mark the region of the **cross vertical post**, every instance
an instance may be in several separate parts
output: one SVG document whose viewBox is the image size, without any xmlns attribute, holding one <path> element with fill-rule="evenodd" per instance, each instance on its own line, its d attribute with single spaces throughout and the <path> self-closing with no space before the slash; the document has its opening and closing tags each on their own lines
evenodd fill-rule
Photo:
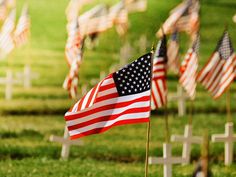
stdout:
<svg viewBox="0 0 236 177">
<path fill-rule="evenodd" d="M 80 140 L 71 140 L 69 139 L 69 135 L 67 127 L 65 126 L 64 132 L 64 136 L 63 138 L 61 137 L 56 136 L 52 135 L 50 137 L 50 141 L 53 142 L 58 142 L 62 144 L 61 157 L 63 160 L 67 160 L 69 156 L 70 150 L 70 146 L 73 145 L 82 146 L 83 144 L 84 143 Z"/>
<path fill-rule="evenodd" d="M 172 147 L 170 143 L 164 143 L 163 146 L 163 158 L 157 157 L 150 157 L 149 160 L 149 164 L 163 164 L 164 168 L 164 177 L 172 177 L 172 168 L 173 164 L 179 164 L 183 163 L 184 159 L 181 157 L 172 157 Z"/>
<path fill-rule="evenodd" d="M 234 126 L 233 122 L 229 122 L 225 124 L 225 134 L 218 134 L 212 135 L 212 142 L 224 142 L 225 146 L 225 151 L 224 149 L 225 156 L 225 160 L 224 158 L 225 164 L 227 166 L 232 164 L 233 160 L 233 148 L 234 144 L 232 143 L 236 142 L 236 135 L 234 135 Z"/>
<path fill-rule="evenodd" d="M 191 145 L 194 144 L 202 144 L 203 140 L 203 138 L 198 136 L 193 136 L 192 131 L 192 125 L 188 124 L 185 126 L 184 136 L 178 135 L 172 135 L 171 137 L 171 141 L 174 142 L 182 142 L 183 144 L 182 158 L 184 159 L 183 165 L 189 164 L 190 163 L 191 149 Z"/>
</svg>

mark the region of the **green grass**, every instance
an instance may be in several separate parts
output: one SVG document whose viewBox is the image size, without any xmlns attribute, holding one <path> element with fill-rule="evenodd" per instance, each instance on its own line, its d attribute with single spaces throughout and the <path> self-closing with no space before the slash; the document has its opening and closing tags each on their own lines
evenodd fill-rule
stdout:
<svg viewBox="0 0 236 177">
<path fill-rule="evenodd" d="M 0 175 L 13 176 L 17 174 L 20 176 L 25 176 L 29 175 L 36 176 L 44 174 L 44 176 L 69 176 L 73 175 L 92 176 L 110 176 L 114 175 L 125 176 L 143 176 L 144 170 L 146 125 L 144 124 L 116 127 L 109 131 L 100 135 L 96 135 L 83 138 L 84 146 L 80 147 L 73 146 L 71 149 L 70 160 L 66 162 L 59 160 L 61 147 L 60 144 L 49 142 L 49 136 L 52 134 L 61 136 L 63 133 L 64 122 L 61 116 L 9 116 L 0 118 L 0 137 L 1 141 L 0 154 Z M 224 121 L 223 115 L 211 114 L 208 115 L 208 120 L 206 121 L 205 114 L 200 114 L 194 118 L 194 122 L 193 126 L 195 135 L 202 135 L 207 128 L 210 134 L 217 133 L 223 133 L 224 129 L 223 125 Z M 235 165 L 226 168 L 223 164 L 223 144 L 216 144 L 210 143 L 210 160 L 214 176 L 220 175 L 235 176 Z M 164 139 L 164 120 L 158 116 L 154 116 L 151 122 L 151 130 L 150 155 L 155 156 L 162 156 L 162 143 Z M 186 119 L 177 119 L 171 116 L 170 117 L 171 134 L 182 134 Z M 190 176 L 195 165 L 184 166 L 174 166 L 174 174 L 177 176 Z M 192 151 L 191 162 L 194 164 L 198 160 L 200 153 L 200 145 L 194 145 Z M 151 176 L 162 176 L 161 166 L 150 166 L 150 172 Z M 177 156 L 181 155 L 181 145 L 177 143 L 173 143 L 174 147 L 173 154 Z M 51 167 L 53 167 L 53 171 L 50 171 Z M 233 151 L 236 152 L 236 147 Z"/>
<path fill-rule="evenodd" d="M 33 0 L 29 1 L 32 23 L 32 32 L 30 44 L 14 51 L 8 58 L 0 62 L 0 76 L 4 76 L 6 69 L 11 68 L 16 73 L 23 70 L 24 64 L 30 64 L 33 71 L 40 74 L 40 78 L 33 81 L 33 87 L 29 89 L 24 89 L 19 85 L 14 87 L 13 100 L 9 101 L 4 100 L 4 87 L 0 85 L 0 176 L 53 176 L 108 177 L 112 176 L 131 177 L 144 176 L 144 168 L 146 133 L 146 125 L 142 124 L 116 127 L 103 134 L 82 138 L 85 144 L 81 147 L 72 147 L 69 161 L 60 160 L 61 144 L 49 142 L 49 138 L 51 134 L 62 136 L 65 123 L 63 115 L 75 101 L 69 99 L 66 91 L 62 89 L 62 83 L 68 71 L 68 67 L 64 58 L 64 48 L 66 40 L 66 19 L 64 13 L 68 0 Z M 113 28 L 99 36 L 99 45 L 93 50 L 85 49 L 84 60 L 81 66 L 79 92 L 82 85 L 86 83 L 91 87 L 90 80 L 98 78 L 101 70 L 108 72 L 110 66 L 119 62 L 119 50 L 125 40 L 129 40 L 134 48 L 134 54 L 130 61 L 132 61 L 142 54 L 138 51 L 137 42 L 142 34 L 146 34 L 150 48 L 152 43 L 157 41 L 155 34 L 161 23 L 167 18 L 169 10 L 176 6 L 182 0 L 148 0 L 148 11 L 129 15 L 130 22 L 129 31 L 126 37 L 121 39 Z M 235 0 L 203 0 L 201 14 L 201 33 L 200 66 L 201 68 L 213 51 L 226 23 L 228 24 L 229 30 L 234 46 L 236 46 L 236 25 L 232 21 L 232 17 L 235 13 L 236 4 Z M 225 95 L 215 102 L 202 87 L 198 86 L 197 98 L 194 104 L 194 115 L 193 126 L 195 135 L 203 135 L 206 128 L 210 135 L 214 133 L 223 133 L 226 120 Z M 236 177 L 235 163 L 229 167 L 224 167 L 224 146 L 220 143 L 210 143 L 210 160 L 211 168 L 215 177 Z M 151 132 L 150 155 L 162 156 L 162 144 L 164 140 L 164 129 L 163 108 L 153 113 L 151 121 Z M 177 102 L 172 102 L 168 104 L 171 134 L 183 134 L 184 129 L 188 116 L 181 118 L 177 117 Z M 191 165 L 184 166 L 178 165 L 174 166 L 173 177 L 191 176 L 194 166 L 200 155 L 200 145 L 193 145 L 191 157 Z M 176 92 L 177 77 L 170 73 L 168 77 L 168 88 L 171 93 Z M 163 176 L 162 166 L 153 164 L 150 168 L 150 177 Z M 98 3 L 107 3 L 111 5 L 119 1 L 103 0 L 94 0 L 92 4 L 87 5 L 82 9 L 82 13 Z M 232 84 L 231 105 L 234 119 L 236 110 L 235 96 L 236 90 L 236 84 Z M 186 35 L 181 35 L 181 57 L 185 54 L 189 43 Z M 173 143 L 173 154 L 177 156 L 181 155 L 182 147 L 180 143 Z M 19 16 L 24 0 L 17 0 L 17 15 Z M 236 154 L 236 146 L 233 153 Z M 186 103 L 188 108 L 190 103 Z M 233 160 L 236 161 L 236 155 Z"/>
</svg>

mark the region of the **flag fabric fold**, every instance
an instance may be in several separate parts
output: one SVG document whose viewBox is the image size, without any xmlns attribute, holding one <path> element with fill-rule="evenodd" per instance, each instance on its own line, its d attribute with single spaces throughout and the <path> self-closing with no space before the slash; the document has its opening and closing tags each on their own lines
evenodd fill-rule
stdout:
<svg viewBox="0 0 236 177">
<path fill-rule="evenodd" d="M 179 44 L 178 33 L 177 31 L 172 34 L 170 42 L 169 42 L 167 51 L 168 61 L 167 65 L 168 71 L 172 71 L 173 73 L 178 74 L 179 72 L 180 65 L 179 62 Z"/>
<path fill-rule="evenodd" d="M 217 47 L 215 51 L 210 58 L 207 63 L 199 73 L 197 79 L 212 95 L 214 99 L 216 99 L 220 97 L 230 85 L 234 80 L 236 76 L 236 57 L 231 41 L 230 37 L 227 31 L 225 31 L 222 36 L 218 43 Z"/>
<path fill-rule="evenodd" d="M 183 61 L 182 62 L 180 69 L 180 77 L 179 81 L 180 83 L 186 91 L 188 95 L 192 101 L 195 97 L 196 93 L 196 88 L 197 84 L 196 81 L 197 77 L 198 61 L 198 56 L 200 40 L 199 34 L 198 36 L 194 42 L 191 47 L 188 51 Z"/>
<path fill-rule="evenodd" d="M 68 32 L 68 37 L 65 49 L 65 55 L 68 65 L 71 66 L 71 65 L 76 58 L 79 57 L 80 59 L 80 55 L 82 46 L 81 46 L 83 39 L 80 32 L 80 28 L 78 20 L 75 19 L 71 25 L 70 30 Z"/>
<path fill-rule="evenodd" d="M 151 72 L 151 60 L 152 54 L 148 53 L 116 72 L 109 75 L 101 81 L 84 96 L 65 114 L 66 123 L 71 139 L 74 139 L 93 134 L 101 133 L 115 126 L 129 124 L 148 122 L 150 113 L 150 94 Z"/>
<path fill-rule="evenodd" d="M 170 15 L 164 23 L 162 27 L 165 33 L 166 34 L 170 34 L 174 32 L 175 32 L 176 28 L 180 33 L 180 31 L 184 31 L 190 34 L 191 35 L 196 33 L 199 29 L 199 15 L 200 5 L 199 0 L 186 0 L 184 1 L 174 9 L 171 11 Z M 160 28 L 159 31 L 157 33 L 158 36 L 162 36 L 162 31 Z"/>
<path fill-rule="evenodd" d="M 63 88 L 67 90 L 69 94 L 70 98 L 76 99 L 77 97 L 77 91 L 79 76 L 78 77 L 79 69 L 80 65 L 82 61 L 83 49 L 84 44 L 84 40 L 80 34 L 80 32 L 78 20 L 75 20 L 73 24 L 74 24 L 74 27 L 70 29 L 68 38 L 65 50 L 65 54 L 67 62 L 70 68 L 69 73 L 66 77 L 63 84 Z"/>
<path fill-rule="evenodd" d="M 20 46 L 26 43 L 28 39 L 30 31 L 30 19 L 28 9 L 29 8 L 25 5 L 22 10 L 22 12 L 17 25 L 14 33 L 14 39 L 16 46 Z"/>
<path fill-rule="evenodd" d="M 6 57 L 14 48 L 15 47 L 13 37 L 13 31 L 15 27 L 15 23 L 16 9 L 13 9 L 5 20 L 0 33 L 0 58 L 2 59 Z"/>
<path fill-rule="evenodd" d="M 167 46 L 166 36 L 164 35 L 157 45 L 156 51 L 154 55 L 153 64 L 153 75 L 152 80 L 151 99 L 151 108 L 154 109 L 152 110 L 157 109 L 163 106 L 167 103 L 167 94 L 166 77 L 167 57 Z"/>
<path fill-rule="evenodd" d="M 70 22 L 74 20 L 74 19 L 78 17 L 79 13 L 80 10 L 82 6 L 86 4 L 91 2 L 93 0 L 70 0 L 70 2 L 69 2 L 65 12 L 67 19 L 68 22 Z"/>
</svg>

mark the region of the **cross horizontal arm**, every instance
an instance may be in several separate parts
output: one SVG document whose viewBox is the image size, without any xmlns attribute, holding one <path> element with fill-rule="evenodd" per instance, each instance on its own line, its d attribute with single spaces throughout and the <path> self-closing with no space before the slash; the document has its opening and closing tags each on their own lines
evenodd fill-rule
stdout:
<svg viewBox="0 0 236 177">
<path fill-rule="evenodd" d="M 74 145 L 82 146 L 83 144 L 83 142 L 79 140 L 73 140 L 67 139 L 60 137 L 52 135 L 50 137 L 50 141 L 53 142 L 59 142 L 63 144 Z"/>
<path fill-rule="evenodd" d="M 181 157 L 175 157 L 165 158 L 153 157 L 149 157 L 148 162 L 149 160 L 149 164 L 179 164 L 184 162 L 184 159 Z"/>
<path fill-rule="evenodd" d="M 224 134 L 214 134 L 216 135 L 212 135 L 212 142 L 225 142 L 226 141 L 228 137 Z"/>
<path fill-rule="evenodd" d="M 182 143 L 187 142 L 197 144 L 201 144 L 203 140 L 202 137 L 193 136 L 191 137 L 186 137 L 179 135 L 172 135 L 171 137 L 171 141 L 176 142 L 184 142 Z"/>
<path fill-rule="evenodd" d="M 169 101 L 175 101 L 181 99 L 179 98 L 184 99 L 188 99 L 189 97 L 189 96 L 185 94 L 181 96 L 173 94 L 171 95 L 169 95 L 168 98 Z"/>
</svg>

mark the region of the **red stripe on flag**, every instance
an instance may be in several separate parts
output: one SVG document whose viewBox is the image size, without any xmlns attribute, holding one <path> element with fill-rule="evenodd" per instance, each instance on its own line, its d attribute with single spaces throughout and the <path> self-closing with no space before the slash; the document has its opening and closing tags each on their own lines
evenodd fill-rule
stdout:
<svg viewBox="0 0 236 177">
<path fill-rule="evenodd" d="M 138 118 L 140 119 L 125 120 L 119 121 L 110 126 L 102 128 L 98 128 L 84 132 L 80 134 L 78 134 L 71 136 L 70 137 L 71 140 L 79 138 L 90 135 L 95 134 L 101 133 L 106 131 L 110 129 L 115 126 L 118 126 L 126 124 L 133 124 L 142 123 L 149 122 L 149 118 Z"/>
</svg>

